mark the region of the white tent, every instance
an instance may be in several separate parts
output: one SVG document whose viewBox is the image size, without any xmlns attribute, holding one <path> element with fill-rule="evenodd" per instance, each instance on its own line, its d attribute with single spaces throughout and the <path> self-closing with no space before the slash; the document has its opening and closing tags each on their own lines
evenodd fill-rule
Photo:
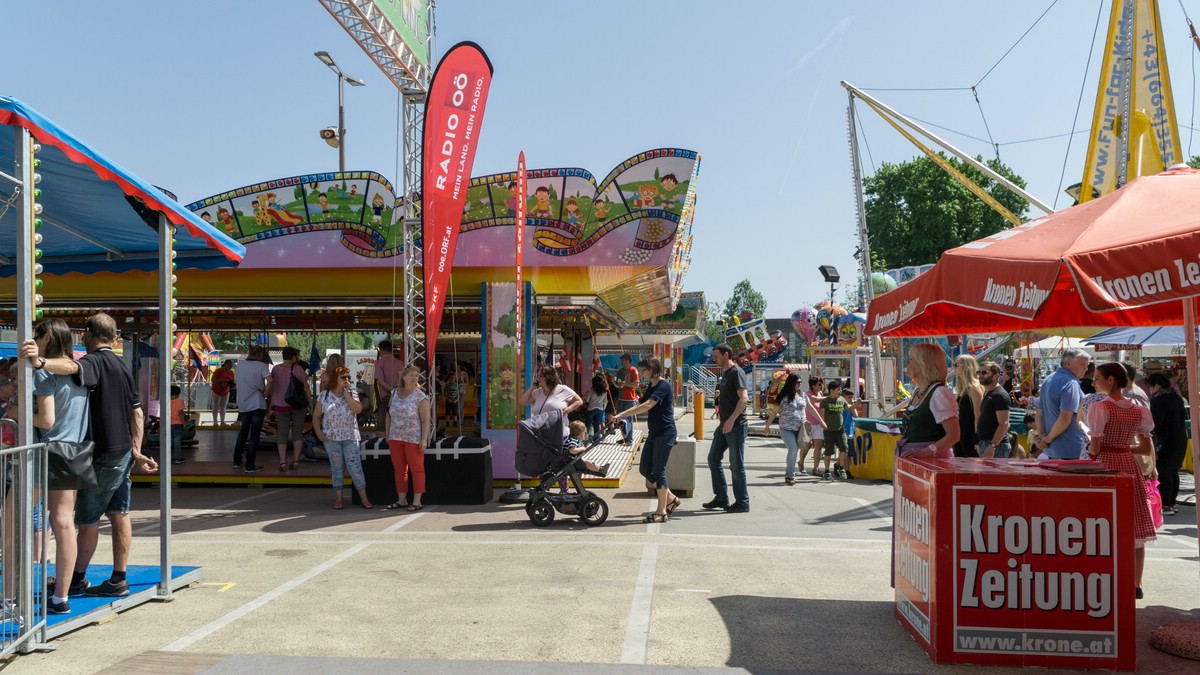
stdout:
<svg viewBox="0 0 1200 675">
<path fill-rule="evenodd" d="M 1053 336 L 1018 348 L 1014 351 L 1016 358 L 1024 358 L 1028 353 L 1037 359 L 1057 359 L 1065 349 L 1073 349 L 1081 351 L 1094 358 L 1095 352 L 1091 346 L 1084 344 L 1083 339 Z"/>
</svg>

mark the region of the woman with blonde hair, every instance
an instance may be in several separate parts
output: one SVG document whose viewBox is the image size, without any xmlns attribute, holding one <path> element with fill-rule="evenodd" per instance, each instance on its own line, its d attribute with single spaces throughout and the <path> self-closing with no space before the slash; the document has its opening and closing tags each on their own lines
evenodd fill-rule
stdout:
<svg viewBox="0 0 1200 675">
<path fill-rule="evenodd" d="M 946 355 L 938 345 L 931 343 L 918 343 L 909 348 L 907 367 L 908 375 L 917 387 L 903 414 L 901 428 L 901 440 L 896 447 L 897 455 L 901 456 L 919 451 L 921 456 L 951 457 L 954 444 L 958 441 L 960 432 L 957 421 L 958 407 L 953 394 L 946 384 L 947 373 Z"/>
<path fill-rule="evenodd" d="M 420 369 L 415 366 L 409 366 L 400 372 L 400 383 L 391 393 L 388 410 L 389 420 L 387 435 L 389 451 L 394 471 L 394 477 L 398 498 L 388 509 L 405 509 L 410 512 L 422 509 L 422 499 L 426 488 L 424 465 L 424 451 L 431 435 L 431 410 L 429 398 L 420 388 Z M 413 502 L 407 503 L 408 480 L 410 469 L 412 473 Z"/>
<path fill-rule="evenodd" d="M 955 393 L 958 404 L 958 420 L 960 432 L 960 439 L 954 446 L 954 456 L 959 457 L 979 457 L 976 430 L 976 423 L 978 419 L 984 391 L 977 377 L 978 364 L 975 358 L 967 353 L 956 358 L 954 362 L 955 384 Z"/>
</svg>

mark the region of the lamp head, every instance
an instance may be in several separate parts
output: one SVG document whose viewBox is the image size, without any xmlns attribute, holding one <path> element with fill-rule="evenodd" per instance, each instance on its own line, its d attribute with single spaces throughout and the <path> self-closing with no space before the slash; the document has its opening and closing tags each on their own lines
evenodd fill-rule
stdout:
<svg viewBox="0 0 1200 675">
<path fill-rule="evenodd" d="M 319 131 L 320 137 L 329 145 L 335 148 L 339 147 L 340 143 L 339 133 L 337 127 L 327 127 Z"/>
<path fill-rule="evenodd" d="M 822 265 L 818 267 L 826 283 L 836 283 L 840 281 L 840 275 L 834 266 L 830 265 Z"/>
</svg>

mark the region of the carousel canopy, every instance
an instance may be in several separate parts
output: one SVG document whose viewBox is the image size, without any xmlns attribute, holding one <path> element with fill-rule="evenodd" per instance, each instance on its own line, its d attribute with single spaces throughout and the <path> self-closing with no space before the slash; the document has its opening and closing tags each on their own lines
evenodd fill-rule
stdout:
<svg viewBox="0 0 1200 675">
<path fill-rule="evenodd" d="M 42 205 L 42 264 L 46 273 L 149 271 L 158 269 L 158 217 L 160 213 L 178 227 L 174 244 L 179 268 L 209 269 L 235 265 L 244 257 L 245 248 L 177 203 L 173 197 L 124 169 L 16 99 L 0 96 L 0 123 L 14 128 L 0 131 L 0 174 L 12 175 L 19 136 L 15 128 L 27 128 L 41 145 L 36 172 L 40 175 L 38 203 Z M 15 275 L 16 235 L 20 197 L 19 186 L 0 175 L 0 276 L 9 277 Z"/>
</svg>

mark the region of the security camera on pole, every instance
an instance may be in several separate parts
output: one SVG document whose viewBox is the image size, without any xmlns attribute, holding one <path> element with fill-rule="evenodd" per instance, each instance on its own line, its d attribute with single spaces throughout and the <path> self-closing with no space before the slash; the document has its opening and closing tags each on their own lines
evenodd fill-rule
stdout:
<svg viewBox="0 0 1200 675">
<path fill-rule="evenodd" d="M 334 60 L 327 51 L 318 51 L 314 53 L 318 59 L 332 70 L 338 76 L 338 126 L 325 128 L 319 132 L 321 138 L 332 147 L 339 148 L 339 171 L 345 171 L 345 148 L 344 139 L 346 132 L 344 117 L 344 83 L 347 82 L 356 87 L 364 86 L 365 82 L 357 78 L 348 75 L 341 71 Z"/>
</svg>

